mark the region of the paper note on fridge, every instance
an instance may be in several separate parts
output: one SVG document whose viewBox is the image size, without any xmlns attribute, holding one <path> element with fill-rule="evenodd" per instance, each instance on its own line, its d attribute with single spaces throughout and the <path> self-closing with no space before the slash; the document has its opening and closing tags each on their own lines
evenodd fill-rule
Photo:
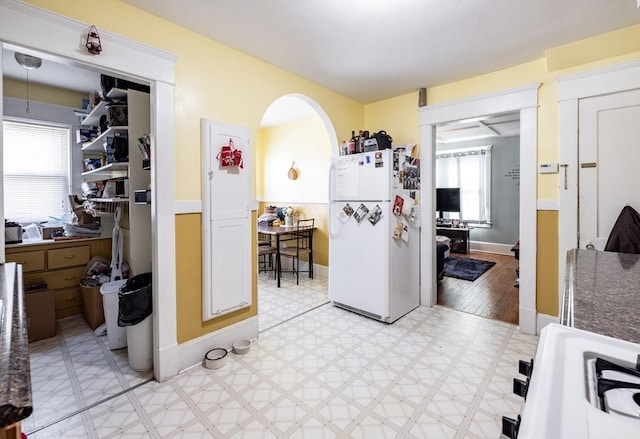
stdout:
<svg viewBox="0 0 640 439">
<path fill-rule="evenodd" d="M 336 161 L 335 168 L 335 195 L 334 199 L 342 199 L 342 200 L 354 198 L 358 192 L 359 166 L 353 166 L 356 157 L 352 156 L 345 156 L 340 158 Z"/>
</svg>

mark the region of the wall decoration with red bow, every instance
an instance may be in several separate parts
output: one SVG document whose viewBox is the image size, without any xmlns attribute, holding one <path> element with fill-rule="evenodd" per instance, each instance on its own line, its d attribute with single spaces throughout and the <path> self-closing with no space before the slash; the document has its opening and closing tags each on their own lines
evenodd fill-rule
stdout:
<svg viewBox="0 0 640 439">
<path fill-rule="evenodd" d="M 236 166 L 240 168 L 243 168 L 242 150 L 234 148 L 233 140 L 229 138 L 229 144 L 222 146 L 220 151 L 216 157 L 220 162 L 220 166 L 225 167 Z"/>
</svg>

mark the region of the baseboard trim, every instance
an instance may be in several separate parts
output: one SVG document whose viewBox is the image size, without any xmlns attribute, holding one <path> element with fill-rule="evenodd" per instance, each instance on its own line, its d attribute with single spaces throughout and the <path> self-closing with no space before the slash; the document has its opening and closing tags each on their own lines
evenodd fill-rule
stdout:
<svg viewBox="0 0 640 439">
<path fill-rule="evenodd" d="M 559 323 L 559 318 L 555 316 L 548 315 L 542 314 L 538 314 L 537 317 L 537 334 L 539 335 L 542 329 L 546 326 L 552 323 Z"/>
<path fill-rule="evenodd" d="M 229 350 L 234 341 L 241 339 L 255 340 L 258 336 L 259 330 L 259 321 L 257 315 L 249 318 L 179 345 L 177 355 L 179 359 L 178 369 L 180 373 L 195 366 L 202 363 L 205 355 L 209 350 L 215 347 L 222 347 Z"/>
<path fill-rule="evenodd" d="M 519 309 L 519 331 L 523 333 L 528 334 L 535 335 L 536 333 L 537 313 L 535 309 L 528 309 L 521 307 Z"/>
<path fill-rule="evenodd" d="M 154 377 L 157 381 L 162 382 L 175 376 L 179 373 L 178 356 L 178 344 L 176 343 L 160 349 L 157 352 L 158 357 L 154 361 L 155 368 L 154 369 Z"/>
<path fill-rule="evenodd" d="M 470 241 L 469 245 L 471 250 L 482 252 L 492 253 L 497 254 L 514 256 L 514 254 L 511 250 L 514 244 L 505 244 L 495 243 L 476 241 Z"/>
</svg>

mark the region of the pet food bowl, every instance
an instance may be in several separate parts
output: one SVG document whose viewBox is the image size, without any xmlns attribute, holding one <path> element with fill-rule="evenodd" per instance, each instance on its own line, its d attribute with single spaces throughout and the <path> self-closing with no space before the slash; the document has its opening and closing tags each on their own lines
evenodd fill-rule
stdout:
<svg viewBox="0 0 640 439">
<path fill-rule="evenodd" d="M 227 359 L 227 350 L 223 348 L 214 348 L 207 352 L 205 356 L 205 366 L 209 369 L 219 369 L 223 367 L 226 363 Z"/>
<path fill-rule="evenodd" d="M 242 339 L 234 342 L 232 346 L 233 348 L 233 352 L 237 354 L 245 354 L 250 350 L 251 344 L 251 340 Z"/>
</svg>

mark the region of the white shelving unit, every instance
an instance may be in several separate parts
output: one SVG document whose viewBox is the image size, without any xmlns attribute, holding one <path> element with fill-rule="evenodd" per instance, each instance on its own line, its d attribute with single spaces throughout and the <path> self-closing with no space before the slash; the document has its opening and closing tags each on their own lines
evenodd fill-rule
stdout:
<svg viewBox="0 0 640 439">
<path fill-rule="evenodd" d="M 99 126 L 100 117 L 106 112 L 106 105 L 110 103 L 105 100 L 103 100 L 94 107 L 87 115 L 82 122 L 82 125 L 87 126 Z M 113 88 L 107 93 L 107 97 L 111 100 L 116 101 L 125 101 L 127 97 L 127 91 L 121 89 Z"/>
<path fill-rule="evenodd" d="M 127 178 L 129 173 L 129 162 L 115 162 L 96 169 L 84 172 L 81 174 L 84 178 L 85 181 L 96 181 L 120 178 Z"/>
<path fill-rule="evenodd" d="M 148 93 L 132 90 L 113 89 L 106 95 L 111 99 L 127 103 L 128 126 L 115 126 L 108 129 L 97 138 L 83 145 L 81 149 L 86 154 L 93 157 L 105 153 L 103 144 L 107 137 L 113 136 L 117 133 L 128 133 L 128 148 L 129 162 L 117 162 L 108 164 L 100 168 L 82 173 L 84 181 L 96 181 L 128 178 L 129 198 L 103 198 L 92 200 L 103 205 L 97 216 L 110 216 L 117 206 L 122 206 L 122 216 L 120 223 L 124 244 L 124 260 L 129 263 L 132 275 L 151 271 L 152 265 L 151 230 L 151 206 L 147 204 L 135 204 L 135 190 L 148 190 L 150 182 L 150 168 L 143 169 L 143 158 L 138 146 L 138 138 L 150 132 L 150 98 Z M 106 102 L 102 101 L 83 119 L 82 126 L 97 126 L 102 115 L 106 114 Z"/>
<path fill-rule="evenodd" d="M 109 127 L 106 131 L 102 133 L 95 139 L 91 141 L 84 144 L 81 149 L 84 152 L 105 152 L 103 143 L 106 138 L 113 135 L 118 132 L 128 132 L 128 126 L 117 126 L 113 127 Z"/>
</svg>

